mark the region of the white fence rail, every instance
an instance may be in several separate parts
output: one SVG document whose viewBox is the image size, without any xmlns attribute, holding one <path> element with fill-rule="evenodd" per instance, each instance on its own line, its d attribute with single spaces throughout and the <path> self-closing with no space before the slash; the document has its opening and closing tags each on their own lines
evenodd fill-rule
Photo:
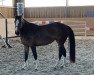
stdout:
<svg viewBox="0 0 94 75">
<path fill-rule="evenodd" d="M 65 20 L 62 22 L 70 26 L 73 30 L 76 36 L 77 35 L 82 35 L 87 36 L 87 32 L 86 21 L 74 21 L 68 20 L 70 21 L 67 20 Z"/>
</svg>

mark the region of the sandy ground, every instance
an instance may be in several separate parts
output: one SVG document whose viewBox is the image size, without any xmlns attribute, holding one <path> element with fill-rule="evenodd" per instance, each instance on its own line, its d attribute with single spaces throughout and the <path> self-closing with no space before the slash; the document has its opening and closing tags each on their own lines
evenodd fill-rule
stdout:
<svg viewBox="0 0 94 75">
<path fill-rule="evenodd" d="M 66 64 L 64 68 L 62 68 L 60 67 L 55 70 L 53 67 L 55 64 L 55 62 L 58 58 L 58 47 L 56 42 L 53 42 L 53 43 L 46 46 L 43 46 L 37 47 L 38 58 L 39 62 L 38 71 L 34 70 L 34 59 L 32 53 L 32 52 L 30 49 L 29 56 L 28 60 L 29 64 L 26 68 L 27 69 L 23 70 L 21 68 L 23 64 L 24 60 L 24 54 L 23 45 L 20 43 L 19 38 L 15 38 L 17 39 L 10 39 L 10 46 L 11 44 L 12 48 L 3 48 L 1 47 L 0 49 L 0 75 L 94 75 L 94 39 L 91 38 L 87 39 L 76 39 L 76 63 L 73 63 L 75 64 L 69 62 L 69 53 L 68 44 L 66 41 L 65 45 L 67 52 Z M 4 44 L 1 40 L 0 42 L 0 47 Z M 63 59 L 62 61 L 61 59 L 60 64 L 62 64 Z"/>
</svg>

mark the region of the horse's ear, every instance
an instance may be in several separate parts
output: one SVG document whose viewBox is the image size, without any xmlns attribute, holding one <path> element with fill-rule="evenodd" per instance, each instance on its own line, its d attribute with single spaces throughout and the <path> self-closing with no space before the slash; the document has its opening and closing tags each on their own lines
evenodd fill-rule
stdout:
<svg viewBox="0 0 94 75">
<path fill-rule="evenodd" d="M 23 18 L 23 14 L 20 16 L 18 16 L 22 19 Z"/>
<path fill-rule="evenodd" d="M 22 12 L 21 19 L 23 17 L 23 13 Z"/>
<path fill-rule="evenodd" d="M 23 17 L 23 12 L 22 15 Z"/>
</svg>

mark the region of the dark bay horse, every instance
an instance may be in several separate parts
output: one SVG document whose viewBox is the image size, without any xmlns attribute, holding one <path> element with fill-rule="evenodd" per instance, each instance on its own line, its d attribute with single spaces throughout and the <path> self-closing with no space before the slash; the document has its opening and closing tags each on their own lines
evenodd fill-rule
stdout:
<svg viewBox="0 0 94 75">
<path fill-rule="evenodd" d="M 68 37 L 69 37 L 70 47 L 70 60 L 73 64 L 75 61 L 75 39 L 73 30 L 68 26 L 64 24 L 57 22 L 56 22 L 49 24 L 41 26 L 39 26 L 35 24 L 29 22 L 22 18 L 22 16 L 15 16 L 15 31 L 16 35 L 20 35 L 21 41 L 24 46 L 25 56 L 25 63 L 23 67 L 23 69 L 26 65 L 26 62 L 28 58 L 29 48 L 30 47 L 32 51 L 34 58 L 36 61 L 36 70 L 37 68 L 37 57 L 36 46 L 41 46 L 46 45 L 52 43 L 55 39 L 58 44 L 59 48 L 59 60 L 61 59 L 62 55 L 65 57 L 66 57 L 66 51 L 64 45 L 65 42 Z"/>
</svg>

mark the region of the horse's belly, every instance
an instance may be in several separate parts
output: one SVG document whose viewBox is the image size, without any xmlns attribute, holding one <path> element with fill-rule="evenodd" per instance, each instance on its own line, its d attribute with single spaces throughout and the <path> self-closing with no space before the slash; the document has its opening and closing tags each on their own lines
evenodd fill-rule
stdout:
<svg viewBox="0 0 94 75">
<path fill-rule="evenodd" d="M 39 46 L 46 45 L 52 43 L 55 39 L 55 38 L 47 36 L 46 37 L 44 36 L 39 36 L 41 37 L 37 36 L 39 37 L 34 37 L 30 38 L 32 37 L 28 38 L 21 38 L 22 44 L 30 46 L 34 46 L 32 45 Z"/>
<path fill-rule="evenodd" d="M 47 45 L 53 42 L 54 40 L 55 39 L 48 38 L 46 39 L 43 38 L 36 40 L 35 45 L 38 46 Z"/>
<path fill-rule="evenodd" d="M 22 44 L 26 45 L 31 46 L 34 44 L 34 40 L 31 38 L 32 39 L 26 38 L 21 38 L 21 40 Z"/>
</svg>

